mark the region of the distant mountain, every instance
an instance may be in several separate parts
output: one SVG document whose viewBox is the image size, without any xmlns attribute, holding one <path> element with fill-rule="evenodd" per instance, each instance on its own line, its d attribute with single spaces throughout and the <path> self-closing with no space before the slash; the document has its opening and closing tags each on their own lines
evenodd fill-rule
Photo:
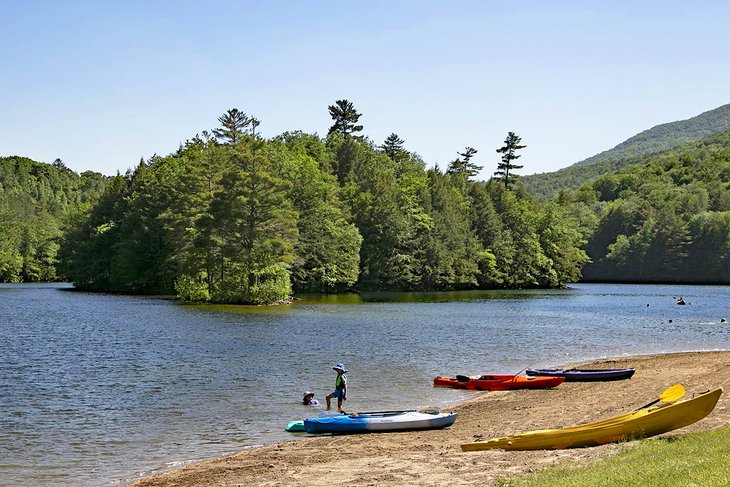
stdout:
<svg viewBox="0 0 730 487">
<path fill-rule="evenodd" d="M 593 261 L 582 270 L 584 281 L 621 282 L 730 283 L 730 154 L 730 130 L 664 151 L 631 159 L 634 163 L 602 176 L 574 191 L 567 191 L 560 199 L 575 204 L 575 212 L 586 224 L 587 243 L 584 249 Z"/>
<path fill-rule="evenodd" d="M 730 130 L 730 103 L 703 113 L 690 119 L 661 124 L 635 135 L 611 149 L 588 158 L 555 172 L 532 175 L 523 178 L 529 192 L 540 197 L 549 197 L 563 189 L 573 189 L 604 174 L 614 171 L 626 165 L 636 163 L 637 157 L 667 150 L 689 142 L 698 140 L 709 135 Z"/>
</svg>

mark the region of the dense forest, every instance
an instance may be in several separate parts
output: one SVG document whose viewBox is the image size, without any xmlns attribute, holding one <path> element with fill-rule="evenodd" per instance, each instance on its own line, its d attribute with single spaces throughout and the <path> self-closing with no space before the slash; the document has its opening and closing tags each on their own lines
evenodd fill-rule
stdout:
<svg viewBox="0 0 730 487">
<path fill-rule="evenodd" d="M 660 153 L 646 156 L 617 172 L 603 176 L 577 190 L 561 192 L 558 198 L 562 204 L 571 204 L 589 243 L 584 247 L 594 262 L 584 268 L 584 280 L 608 281 L 730 283 L 730 130 Z"/>
<path fill-rule="evenodd" d="M 718 133 L 730 130 L 730 103 L 688 119 L 659 125 L 635 135 L 611 149 L 554 172 L 530 175 L 524 178 L 528 191 L 537 197 L 548 198 L 555 196 L 561 189 L 575 189 L 603 175 L 617 170 L 628 165 L 638 163 L 642 156 L 663 151 Z"/>
<path fill-rule="evenodd" d="M 326 137 L 291 131 L 266 140 L 255 131 L 260 122 L 233 108 L 220 118 L 221 127 L 189 139 L 176 153 L 143 161 L 133 171 L 109 179 L 98 203 L 83 221 L 61 238 L 60 271 L 82 289 L 143 293 L 175 293 L 187 300 L 244 303 L 261 303 L 285 300 L 294 292 L 334 292 L 346 290 L 441 290 L 510 287 L 555 287 L 577 280 L 587 257 L 580 247 L 584 240 L 569 210 L 555 202 L 536 205 L 512 184 L 514 175 L 491 182 L 474 182 L 476 149 L 466 148 L 445 170 L 430 168 L 394 133 L 379 146 L 361 135 L 360 116 L 350 102 L 341 99 L 329 109 L 334 124 Z M 510 146 L 508 136 L 504 159 L 511 168 L 519 146 Z"/>
<path fill-rule="evenodd" d="M 79 175 L 69 169 L 58 159 L 52 164 L 42 164 L 23 157 L 2 157 L 0 161 L 0 282 L 45 281 L 57 279 L 57 263 L 60 239 L 63 233 L 95 205 L 106 184 L 106 178 L 99 173 L 85 172 Z"/>
<path fill-rule="evenodd" d="M 108 177 L 89 172 L 78 175 L 57 161 L 50 166 L 19 157 L 0 158 L 0 282 L 71 279 L 79 289 L 136 293 L 174 294 L 186 300 L 238 303 L 269 303 L 287 300 L 293 293 L 371 290 L 444 290 L 501 288 L 558 287 L 581 279 L 603 281 L 730 283 L 730 132 L 724 132 L 662 152 L 626 159 L 618 171 L 596 176 L 578 189 L 564 190 L 550 200 L 534 199 L 516 174 L 522 139 L 512 132 L 483 159 L 474 148 L 466 146 L 446 168 L 430 167 L 394 133 L 379 145 L 362 134 L 361 116 L 347 100 L 339 100 L 328 109 L 334 124 L 326 136 L 291 131 L 268 139 L 256 132 L 261 122 L 233 108 L 219 118 L 220 127 L 192 137 L 173 154 L 142 160 L 125 174 Z M 481 163 L 499 162 L 494 179 L 475 181 Z"/>
</svg>

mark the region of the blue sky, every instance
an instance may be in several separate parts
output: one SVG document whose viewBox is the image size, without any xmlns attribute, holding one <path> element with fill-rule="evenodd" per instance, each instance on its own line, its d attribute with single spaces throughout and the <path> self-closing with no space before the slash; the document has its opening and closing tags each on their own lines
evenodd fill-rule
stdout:
<svg viewBox="0 0 730 487">
<path fill-rule="evenodd" d="M 361 113 L 366 135 L 378 143 L 395 131 L 430 164 L 444 167 L 467 145 L 479 149 L 476 162 L 485 166 L 482 177 L 490 177 L 499 159 L 495 151 L 510 130 L 519 133 L 528 147 L 523 151 L 524 174 L 555 170 L 609 148 L 640 131 L 657 124 L 687 118 L 730 102 L 730 35 L 730 2 L 615 1 L 609 2 L 519 1 L 255 1 L 0 1 L 0 155 L 23 155 L 48 163 L 59 157 L 75 171 L 96 170 L 109 175 L 137 164 L 141 156 L 170 153 L 194 134 L 217 126 L 217 117 L 232 106 L 259 118 L 264 137 L 295 129 L 324 134 L 331 124 L 326 108 L 337 99 L 348 98 Z"/>
</svg>

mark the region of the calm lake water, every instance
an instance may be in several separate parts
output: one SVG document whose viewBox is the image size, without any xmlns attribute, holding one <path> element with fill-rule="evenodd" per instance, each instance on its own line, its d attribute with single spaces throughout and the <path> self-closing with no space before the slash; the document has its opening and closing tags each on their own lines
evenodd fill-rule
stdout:
<svg viewBox="0 0 730 487">
<path fill-rule="evenodd" d="M 282 430 L 287 421 L 317 412 L 297 404 L 304 389 L 314 390 L 321 402 L 334 383 L 333 364 L 344 361 L 349 370 L 349 410 L 398 409 L 450 404 L 469 397 L 471 393 L 432 388 L 433 376 L 487 372 L 517 372 L 529 366 L 557 365 L 601 357 L 659 352 L 730 349 L 730 324 L 720 324 L 721 317 L 730 320 L 730 294 L 725 286 L 575 285 L 566 290 L 544 291 L 441 293 L 306 297 L 290 306 L 266 307 L 187 306 L 157 299 L 69 292 L 64 285 L 40 285 L 0 285 L 0 485 L 117 485 L 190 461 L 293 437 Z M 679 307 L 673 297 L 682 295 L 691 304 Z"/>
</svg>

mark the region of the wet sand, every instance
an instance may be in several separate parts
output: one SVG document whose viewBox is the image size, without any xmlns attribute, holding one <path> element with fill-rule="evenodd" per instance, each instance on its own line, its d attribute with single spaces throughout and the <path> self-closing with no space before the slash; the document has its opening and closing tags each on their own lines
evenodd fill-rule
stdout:
<svg viewBox="0 0 730 487">
<path fill-rule="evenodd" d="M 460 444 L 474 440 L 477 435 L 490 438 L 535 429 L 562 427 L 589 422 L 631 411 L 655 399 L 668 387 L 678 382 L 686 386 L 687 397 L 722 385 L 725 391 L 714 411 L 704 420 L 667 435 L 707 430 L 730 424 L 730 352 L 695 352 L 602 360 L 587 364 L 587 368 L 637 368 L 634 377 L 625 381 L 590 383 L 565 383 L 552 390 L 528 390 L 476 393 L 475 398 L 446 409 L 460 414 L 453 428 L 434 431 L 311 437 L 301 433 L 296 439 L 220 458 L 197 463 L 133 483 L 134 487 L 191 486 L 351 486 L 487 486 L 500 477 L 517 475 L 561 461 L 594 459 L 616 453 L 624 445 L 606 445 L 598 447 L 555 451 L 509 452 L 498 450 L 466 453 L 460 450 Z M 288 418 L 281 418 L 283 428 Z"/>
</svg>

